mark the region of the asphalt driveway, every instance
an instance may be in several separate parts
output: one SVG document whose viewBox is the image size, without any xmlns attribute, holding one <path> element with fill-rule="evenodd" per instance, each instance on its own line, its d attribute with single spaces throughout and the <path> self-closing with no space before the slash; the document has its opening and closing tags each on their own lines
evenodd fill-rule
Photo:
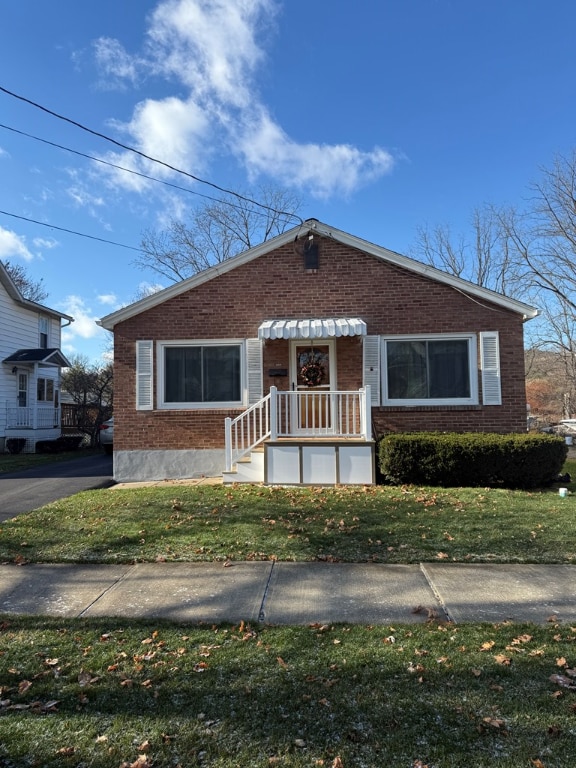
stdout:
<svg viewBox="0 0 576 768">
<path fill-rule="evenodd" d="M 70 496 L 81 491 L 105 487 L 113 486 L 113 457 L 102 454 L 60 462 L 54 462 L 16 473 L 0 475 L 0 523 L 18 514 L 28 512 L 58 499 Z"/>
</svg>

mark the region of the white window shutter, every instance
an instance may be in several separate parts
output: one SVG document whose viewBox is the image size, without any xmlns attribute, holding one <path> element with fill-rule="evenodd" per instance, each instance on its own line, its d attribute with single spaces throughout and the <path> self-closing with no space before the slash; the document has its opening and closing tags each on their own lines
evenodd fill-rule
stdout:
<svg viewBox="0 0 576 768">
<path fill-rule="evenodd" d="M 136 341 L 136 410 L 153 410 L 153 341 Z"/>
<path fill-rule="evenodd" d="M 371 335 L 363 337 L 363 384 L 371 386 L 371 406 L 379 406 L 381 402 L 380 386 L 380 359 L 381 339 L 379 336 Z"/>
<path fill-rule="evenodd" d="M 263 396 L 263 373 L 262 350 L 262 341 L 257 338 L 246 340 L 246 360 L 247 380 L 248 402 L 249 406 L 258 402 Z"/>
<path fill-rule="evenodd" d="M 500 357 L 499 352 L 499 337 L 498 332 L 481 332 L 480 337 L 483 405 L 502 405 L 501 392 Z"/>
</svg>

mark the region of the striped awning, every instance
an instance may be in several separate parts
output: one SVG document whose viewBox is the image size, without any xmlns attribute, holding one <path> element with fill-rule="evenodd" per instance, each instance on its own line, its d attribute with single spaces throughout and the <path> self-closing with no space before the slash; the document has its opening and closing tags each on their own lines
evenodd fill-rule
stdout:
<svg viewBox="0 0 576 768">
<path fill-rule="evenodd" d="M 366 322 L 358 318 L 329 318 L 325 319 L 311 319 L 297 320 L 289 319 L 267 320 L 262 323 L 258 330 L 258 338 L 263 339 L 306 339 L 329 338 L 348 336 L 363 336 L 367 334 Z"/>
</svg>

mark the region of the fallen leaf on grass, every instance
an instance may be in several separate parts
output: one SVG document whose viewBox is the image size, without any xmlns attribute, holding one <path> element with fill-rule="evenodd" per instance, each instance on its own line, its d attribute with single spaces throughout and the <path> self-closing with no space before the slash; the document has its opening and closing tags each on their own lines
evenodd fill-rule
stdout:
<svg viewBox="0 0 576 768">
<path fill-rule="evenodd" d="M 483 717 L 483 722 L 492 727 L 498 729 L 502 728 L 505 724 L 505 720 L 494 718 L 488 717 Z"/>
<path fill-rule="evenodd" d="M 138 747 L 138 751 L 142 753 L 148 752 L 151 748 L 151 743 L 147 740 L 146 740 Z"/>
<path fill-rule="evenodd" d="M 564 675 L 554 674 L 549 677 L 550 681 L 562 687 L 567 688 L 572 690 L 576 690 L 576 684 L 573 679 Z"/>
<path fill-rule="evenodd" d="M 78 682 L 81 687 L 85 687 L 85 686 L 93 684 L 99 681 L 100 678 L 93 676 L 91 672 L 85 671 L 81 671 L 78 676 Z"/>
<path fill-rule="evenodd" d="M 32 682 L 31 682 L 27 680 L 21 680 L 18 686 L 18 692 L 21 696 L 22 695 L 27 692 L 32 685 Z"/>
<path fill-rule="evenodd" d="M 57 750 L 56 754 L 60 755 L 69 756 L 75 754 L 75 747 L 71 746 L 66 746 L 68 747 L 63 747 Z"/>
<path fill-rule="evenodd" d="M 512 662 L 512 659 L 504 654 L 496 654 L 494 657 L 495 661 L 499 664 L 506 666 L 510 666 Z"/>
<path fill-rule="evenodd" d="M 511 645 L 516 645 L 524 643 L 526 643 L 532 640 L 532 636 L 527 634 L 523 634 L 515 638 L 511 641 Z"/>
</svg>

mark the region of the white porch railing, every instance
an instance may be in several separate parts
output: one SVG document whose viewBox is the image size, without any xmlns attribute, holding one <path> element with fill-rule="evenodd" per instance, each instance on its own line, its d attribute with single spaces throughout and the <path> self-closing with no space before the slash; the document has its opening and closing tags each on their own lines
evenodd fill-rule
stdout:
<svg viewBox="0 0 576 768">
<path fill-rule="evenodd" d="M 50 429 L 60 427 L 60 409 L 52 407 L 35 407 L 31 406 L 25 407 L 8 405 L 6 409 L 6 429 Z"/>
<path fill-rule="evenodd" d="M 357 391 L 324 391 L 316 389 L 308 391 L 279 391 L 273 385 L 267 396 L 234 419 L 226 418 L 225 426 L 226 471 L 231 471 L 234 464 L 266 439 L 291 438 L 317 438 L 326 437 L 371 440 L 370 402 L 371 398 L 369 385 Z"/>
</svg>

